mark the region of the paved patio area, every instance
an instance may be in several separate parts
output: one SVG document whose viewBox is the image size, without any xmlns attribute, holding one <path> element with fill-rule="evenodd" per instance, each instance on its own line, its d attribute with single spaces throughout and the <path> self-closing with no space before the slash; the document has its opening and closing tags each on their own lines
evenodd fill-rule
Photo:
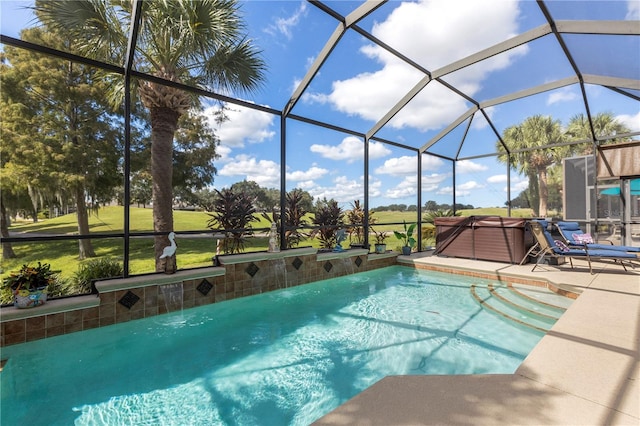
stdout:
<svg viewBox="0 0 640 426">
<path fill-rule="evenodd" d="M 549 280 L 559 286 L 583 292 L 528 356 L 514 374 L 500 375 L 433 376 L 393 376 L 385 378 L 317 421 L 316 425 L 425 425 L 430 424 L 471 425 L 640 425 L 640 266 L 625 272 L 619 264 L 594 262 L 594 275 L 590 275 L 586 262 L 574 262 L 575 270 L 568 264 L 540 267 L 531 273 L 532 265 L 514 265 L 463 259 L 443 258 L 422 253 L 399 258 L 399 262 L 432 264 L 486 272 Z"/>
</svg>

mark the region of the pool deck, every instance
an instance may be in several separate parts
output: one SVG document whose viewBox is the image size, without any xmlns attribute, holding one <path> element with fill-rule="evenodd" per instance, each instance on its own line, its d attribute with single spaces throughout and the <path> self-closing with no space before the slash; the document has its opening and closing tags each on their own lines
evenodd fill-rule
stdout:
<svg viewBox="0 0 640 426">
<path fill-rule="evenodd" d="M 443 376 L 387 376 L 313 424 L 320 425 L 428 425 L 640 425 L 640 266 L 625 272 L 619 264 L 592 262 L 595 274 L 591 276 L 585 262 L 575 261 L 573 271 L 568 263 L 556 266 L 543 265 L 531 273 L 532 265 L 516 265 L 432 256 L 426 252 L 397 258 L 399 263 L 421 263 L 542 279 L 583 292 L 531 352 L 514 374 Z"/>
</svg>

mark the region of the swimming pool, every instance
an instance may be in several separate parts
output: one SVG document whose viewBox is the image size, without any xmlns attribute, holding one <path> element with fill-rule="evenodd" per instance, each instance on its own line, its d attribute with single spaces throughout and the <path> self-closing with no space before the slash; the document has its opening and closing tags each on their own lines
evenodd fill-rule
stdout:
<svg viewBox="0 0 640 426">
<path fill-rule="evenodd" d="M 482 307 L 477 298 L 489 298 L 492 286 L 505 290 L 502 284 L 482 279 L 417 270 L 401 266 L 385 268 L 140 320 L 3 348 L 3 359 L 9 358 L 1 377 L 1 421 L 3 425 L 133 424 L 194 425 L 228 424 L 257 425 L 309 424 L 387 375 L 512 373 L 545 333 L 508 320 Z M 535 295 L 568 306 L 569 300 L 535 287 Z M 541 316 L 550 327 L 552 321 Z"/>
</svg>

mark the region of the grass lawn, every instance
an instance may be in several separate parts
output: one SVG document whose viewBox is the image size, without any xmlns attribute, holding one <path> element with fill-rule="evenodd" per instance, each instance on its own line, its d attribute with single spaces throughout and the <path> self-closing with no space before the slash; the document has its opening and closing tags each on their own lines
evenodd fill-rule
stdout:
<svg viewBox="0 0 640 426">
<path fill-rule="evenodd" d="M 11 271 L 17 269 L 24 263 L 49 262 L 54 270 L 60 270 L 62 278 L 71 278 L 78 269 L 81 262 L 77 259 L 78 250 L 77 241 L 44 241 L 39 242 L 11 243 L 18 258 L 3 260 L 0 277 L 4 277 Z M 178 245 L 177 258 L 179 268 L 201 267 L 211 265 L 216 249 L 216 240 L 209 236 L 178 235 L 176 241 Z M 41 220 L 36 223 L 24 221 L 14 222 L 10 228 L 11 232 L 26 235 L 72 235 L 78 233 L 75 213 L 55 218 Z M 135 237 L 130 240 L 130 274 L 154 272 L 153 247 L 153 237 Z M 123 233 L 123 206 L 103 207 L 97 213 L 90 216 L 89 222 L 91 233 Z M 385 211 L 373 213 L 377 223 L 396 223 L 396 225 L 375 225 L 376 230 L 390 232 L 387 240 L 388 248 L 394 249 L 400 245 L 392 234 L 392 230 L 402 230 L 402 221 L 415 222 L 417 218 L 417 212 L 398 212 Z M 184 211 L 174 211 L 174 228 L 176 232 L 195 231 L 208 231 L 207 224 L 210 217 L 206 212 Z M 153 232 L 152 209 L 131 207 L 130 212 L 130 233 Z M 123 252 L 123 238 L 93 240 L 93 245 L 97 255 L 121 260 Z M 248 239 L 245 251 L 257 251 L 266 250 L 268 242 L 266 236 L 256 236 Z M 506 209 L 492 209 L 463 210 L 461 215 L 495 215 L 506 216 Z M 253 228 L 269 228 L 270 222 L 258 215 L 259 221 L 253 224 Z M 531 217 L 531 210 L 512 210 L 512 217 Z M 301 246 L 319 247 L 319 242 L 315 239 L 302 241 Z"/>
</svg>

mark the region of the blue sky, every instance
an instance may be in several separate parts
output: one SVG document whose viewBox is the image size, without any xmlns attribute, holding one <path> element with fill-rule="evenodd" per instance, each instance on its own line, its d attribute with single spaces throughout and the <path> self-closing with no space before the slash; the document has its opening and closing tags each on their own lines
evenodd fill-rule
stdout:
<svg viewBox="0 0 640 426">
<path fill-rule="evenodd" d="M 492 0 L 490 8 L 485 1 L 449 1 L 387 2 L 358 24 L 394 49 L 432 71 L 546 23 L 536 1 Z M 294 108 L 291 113 L 364 133 L 370 130 L 424 75 L 352 30 L 348 30 Z M 282 110 L 338 23 L 316 7 L 303 1 L 254 1 L 241 2 L 250 37 L 259 46 L 268 65 L 267 81 L 256 94 L 240 96 L 243 100 Z M 356 198 L 362 199 L 364 178 L 363 145 L 361 138 L 287 119 L 287 189 L 303 188 L 316 197 L 334 198 L 346 206 Z M 443 80 L 482 102 L 574 75 L 572 69 L 552 35 L 443 76 Z M 221 141 L 215 186 L 219 188 L 247 178 L 267 187 L 280 186 L 280 119 L 275 116 L 230 104 L 229 119 L 218 131 Z M 430 83 L 375 135 L 418 148 L 429 142 L 472 105 L 436 81 Z M 370 145 L 369 187 L 370 205 L 417 204 L 416 152 L 373 141 Z M 614 76 L 639 80 L 638 37 L 618 41 L 614 36 L 593 36 L 589 39 L 567 36 L 567 44 L 576 51 L 576 63 L 586 74 L 609 75 L 614 65 Z M 572 85 L 486 109 L 498 132 L 535 114 L 549 115 L 565 124 L 573 115 L 586 112 L 579 85 Z M 457 202 L 477 206 L 503 206 L 506 200 L 506 167 L 490 156 L 457 162 L 455 187 Z M 551 1 L 546 4 L 555 19 L 581 19 L 640 20 L 640 1 Z M 591 113 L 611 112 L 633 131 L 640 131 L 640 103 L 607 89 L 587 83 L 586 88 Z M 454 186 L 451 162 L 432 156 L 423 156 L 423 203 L 429 200 L 450 204 Z M 475 114 L 459 156 L 475 157 L 493 152 L 497 138 L 481 114 Z M 26 2 L 2 1 L 2 34 L 16 37 L 31 18 L 16 7 Z M 466 122 L 433 146 L 433 151 L 445 156 L 455 156 Z M 362 2 L 330 1 L 325 4 L 346 16 Z M 512 198 L 528 185 L 525 178 L 511 174 Z"/>
</svg>

